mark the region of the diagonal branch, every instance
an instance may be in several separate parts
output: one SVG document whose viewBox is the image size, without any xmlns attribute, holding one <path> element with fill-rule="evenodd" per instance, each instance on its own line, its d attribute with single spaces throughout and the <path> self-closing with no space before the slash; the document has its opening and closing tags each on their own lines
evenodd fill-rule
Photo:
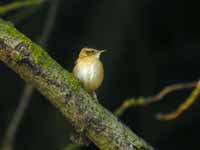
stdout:
<svg viewBox="0 0 200 150">
<path fill-rule="evenodd" d="M 136 135 L 127 127 L 123 124 L 112 114 L 91 97 L 80 85 L 76 78 L 72 74 L 65 70 L 54 60 L 40 47 L 34 43 L 24 35 L 15 29 L 11 24 L 4 21 L 0 19 L 0 59 L 25 80 L 25 81 L 30 83 L 52 103 L 64 116 L 74 127 L 78 132 L 82 132 L 94 143 L 101 149 L 104 150 L 152 150 L 153 148 L 143 140 Z"/>
</svg>

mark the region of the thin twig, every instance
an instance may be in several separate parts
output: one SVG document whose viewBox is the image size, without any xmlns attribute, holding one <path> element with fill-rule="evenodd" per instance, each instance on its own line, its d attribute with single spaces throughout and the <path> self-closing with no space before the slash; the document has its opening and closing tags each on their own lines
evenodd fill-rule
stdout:
<svg viewBox="0 0 200 150">
<path fill-rule="evenodd" d="M 171 120 L 175 119 L 186 110 L 197 100 L 197 98 L 200 94 L 200 80 L 197 85 L 196 83 L 196 88 L 195 88 L 187 99 L 174 111 L 170 113 L 164 114 L 162 114 L 160 113 L 155 116 L 160 120 Z"/>
<path fill-rule="evenodd" d="M 20 23 L 26 19 L 27 18 L 37 13 L 41 7 L 43 5 L 39 5 L 39 6 L 31 8 L 25 9 L 18 11 L 11 16 L 8 16 L 6 19 L 10 21 L 15 25 L 19 24 Z"/>
<path fill-rule="evenodd" d="M 116 114 L 114 115 L 121 116 L 124 112 L 124 111 L 130 107 L 137 106 L 142 106 L 157 102 L 161 100 L 168 94 L 175 91 L 183 90 L 192 88 L 196 87 L 196 86 L 198 82 L 197 81 L 193 81 L 195 82 L 183 83 L 174 84 L 167 86 L 155 95 L 154 96 L 146 97 L 132 98 L 125 100 L 122 104 L 122 105 L 117 108 L 114 113 Z"/>
<path fill-rule="evenodd" d="M 154 96 L 148 97 L 147 100 L 149 103 L 156 102 L 161 100 L 168 94 L 175 91 L 183 90 L 192 88 L 196 87 L 196 86 L 198 82 L 199 81 L 196 81 L 188 83 L 183 83 L 173 84 L 166 87 L 157 94 Z"/>
<path fill-rule="evenodd" d="M 38 41 L 39 44 L 45 47 L 46 47 L 47 42 L 49 38 L 50 37 L 56 21 L 57 12 L 59 5 L 59 0 L 51 0 L 51 5 L 47 14 L 48 14 L 47 18 L 45 22 L 45 23 L 40 39 Z"/>
<path fill-rule="evenodd" d="M 18 128 L 23 117 L 25 110 L 26 110 L 31 99 L 31 97 L 34 91 L 34 87 L 32 85 L 28 84 L 26 84 L 23 90 L 20 98 L 18 108 L 17 106 L 16 111 L 14 114 L 13 118 L 12 118 L 7 130 L 6 129 L 5 136 L 3 143 L 2 150 L 13 150 L 13 144 L 16 134 Z M 47 19 L 46 19 L 43 31 L 39 40 L 38 39 L 38 43 L 44 47 L 46 47 L 47 41 L 50 36 L 52 30 L 55 22 L 57 11 L 59 4 L 59 0 L 52 0 L 52 1 L 49 8 L 48 13 Z"/>
<path fill-rule="evenodd" d="M 13 148 L 14 137 L 15 137 L 17 129 L 18 129 L 20 123 L 29 102 L 30 97 L 32 94 L 33 90 L 33 86 L 32 86 L 28 84 L 25 87 L 20 99 L 20 102 L 15 113 L 14 114 L 13 118 L 12 118 L 9 126 L 6 132 L 2 146 L 2 150 L 12 150 Z"/>
<path fill-rule="evenodd" d="M 0 6 L 0 14 L 4 14 L 10 11 L 24 7 L 36 5 L 38 5 L 46 1 L 47 0 L 28 0 L 24 1 L 17 1 L 4 5 Z"/>
</svg>

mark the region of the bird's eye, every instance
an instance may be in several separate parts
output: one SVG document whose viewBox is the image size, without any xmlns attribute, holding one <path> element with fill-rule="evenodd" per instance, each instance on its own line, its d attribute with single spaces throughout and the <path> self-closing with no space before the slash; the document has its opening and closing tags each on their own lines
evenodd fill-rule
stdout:
<svg viewBox="0 0 200 150">
<path fill-rule="evenodd" d="M 94 51 L 93 50 L 89 50 L 85 52 L 89 55 L 94 53 Z"/>
</svg>

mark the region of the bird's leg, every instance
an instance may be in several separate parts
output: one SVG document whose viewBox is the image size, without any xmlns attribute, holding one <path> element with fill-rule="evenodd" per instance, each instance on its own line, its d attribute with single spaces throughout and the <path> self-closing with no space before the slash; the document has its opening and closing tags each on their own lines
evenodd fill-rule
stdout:
<svg viewBox="0 0 200 150">
<path fill-rule="evenodd" d="M 94 99 L 98 101 L 98 98 L 96 92 L 95 93 L 93 90 L 92 95 L 94 98 Z"/>
<path fill-rule="evenodd" d="M 92 96 L 94 100 L 98 102 L 98 98 L 96 92 L 94 91 L 89 91 L 88 89 L 88 93 Z"/>
</svg>

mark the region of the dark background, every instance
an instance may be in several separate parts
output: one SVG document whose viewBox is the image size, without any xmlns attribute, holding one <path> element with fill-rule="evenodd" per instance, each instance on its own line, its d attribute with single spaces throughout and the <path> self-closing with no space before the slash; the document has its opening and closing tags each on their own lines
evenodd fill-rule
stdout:
<svg viewBox="0 0 200 150">
<path fill-rule="evenodd" d="M 89 47 L 108 50 L 102 58 L 105 68 L 105 79 L 103 85 L 98 91 L 99 100 L 102 105 L 113 112 L 126 98 L 142 96 L 149 96 L 156 93 L 165 86 L 174 83 L 190 82 L 199 79 L 200 51 L 200 26 L 199 19 L 200 11 L 199 6 L 196 1 L 172 0 L 122 0 L 60 0 L 56 22 L 51 35 L 49 38 L 47 47 L 49 54 L 68 70 L 72 70 L 74 63 L 79 51 L 83 47 Z M 160 121 L 155 119 L 155 114 L 159 112 L 169 112 L 177 108 L 180 103 L 184 101 L 191 91 L 187 90 L 180 92 L 175 92 L 169 95 L 161 102 L 144 107 L 137 107 L 128 109 L 120 119 L 136 133 L 150 143 L 157 149 L 162 150 L 200 150 L 199 136 L 200 128 L 200 105 L 198 101 L 188 110 L 177 119 L 173 121 Z M 15 144 L 16 149 L 21 150 L 52 150 L 61 149 L 69 143 L 69 133 L 71 129 L 68 123 L 58 111 L 41 95 L 35 91 L 18 131 Z M 0 141 L 2 141 L 5 130 L 19 102 L 19 98 L 25 83 L 17 75 L 1 62 L 0 64 Z M 48 3 L 41 6 L 26 8 L 11 12 L 2 16 L 4 19 L 13 21 L 16 27 L 34 41 L 39 37 L 47 15 Z M 32 10 L 37 10 L 30 13 L 30 16 L 19 19 L 13 16 L 19 12 L 29 12 Z M 1 4 L 10 2 L 12 1 L 3 1 Z"/>
</svg>

